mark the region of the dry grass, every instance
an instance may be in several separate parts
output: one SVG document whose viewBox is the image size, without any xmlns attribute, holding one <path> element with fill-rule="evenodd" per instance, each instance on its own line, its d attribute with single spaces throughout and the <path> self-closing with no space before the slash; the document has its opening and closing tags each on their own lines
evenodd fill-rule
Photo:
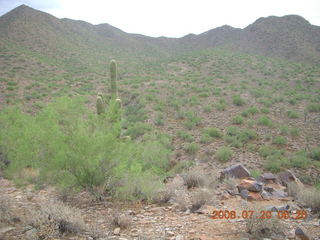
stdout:
<svg viewBox="0 0 320 240">
<path fill-rule="evenodd" d="M 210 200 L 210 196 L 209 192 L 205 191 L 201 191 L 197 193 L 191 198 L 191 203 L 190 212 L 194 212 L 198 210 L 199 209 Z"/>
<path fill-rule="evenodd" d="M 73 208 L 66 205 L 59 201 L 49 201 L 41 204 L 40 209 L 34 209 L 28 215 L 25 220 L 27 224 L 32 226 L 38 230 L 40 237 L 43 235 L 45 236 L 49 234 L 51 237 L 55 237 L 60 236 L 66 234 L 79 234 L 86 231 L 86 226 L 78 209 Z"/>
<path fill-rule="evenodd" d="M 160 204 L 160 205 L 163 204 L 168 203 L 173 196 L 174 195 L 174 191 L 170 189 L 165 189 L 156 193 L 152 200 L 153 203 Z"/>
<path fill-rule="evenodd" d="M 307 188 L 293 183 L 292 183 L 288 185 L 288 194 L 293 197 L 299 202 L 305 205 L 306 206 L 311 208 L 312 212 L 316 213 L 320 213 L 320 191 L 314 187 Z"/>
<path fill-rule="evenodd" d="M 131 223 L 131 218 L 125 214 L 120 214 L 119 212 L 115 212 L 112 218 L 111 225 L 114 228 L 118 227 L 122 229 L 126 229 L 130 227 Z"/>
<path fill-rule="evenodd" d="M 184 183 L 187 187 L 188 189 L 196 187 L 204 186 L 205 185 L 205 181 L 204 177 L 202 173 L 198 171 L 189 171 L 183 175 Z"/>
<path fill-rule="evenodd" d="M 0 195 L 0 227 L 3 224 L 10 224 L 11 222 L 12 217 L 11 208 L 11 203 L 10 199 L 6 196 L 2 195 Z"/>
<path fill-rule="evenodd" d="M 274 216 L 270 219 L 264 219 L 260 218 L 261 214 L 260 212 L 266 209 L 256 206 L 251 209 L 255 212 L 254 213 L 251 218 L 246 219 L 246 231 L 255 239 L 261 239 L 267 237 L 278 236 L 282 235 L 284 238 L 285 234 L 285 225 L 275 216 Z"/>
</svg>

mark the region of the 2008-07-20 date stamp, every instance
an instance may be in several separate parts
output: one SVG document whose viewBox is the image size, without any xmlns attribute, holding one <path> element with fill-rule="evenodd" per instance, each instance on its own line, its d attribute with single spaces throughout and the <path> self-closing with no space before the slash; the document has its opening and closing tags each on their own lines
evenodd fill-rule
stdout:
<svg viewBox="0 0 320 240">
<path fill-rule="evenodd" d="M 294 213 L 292 213 L 286 210 L 282 211 L 273 212 L 269 210 L 253 211 L 255 210 L 244 210 L 240 211 L 232 210 L 213 210 L 211 216 L 212 219 L 250 219 L 254 218 L 259 219 L 270 219 L 274 217 L 278 218 L 279 219 L 292 219 L 301 220 L 306 219 L 308 215 L 307 211 L 303 210 L 298 210 Z"/>
</svg>

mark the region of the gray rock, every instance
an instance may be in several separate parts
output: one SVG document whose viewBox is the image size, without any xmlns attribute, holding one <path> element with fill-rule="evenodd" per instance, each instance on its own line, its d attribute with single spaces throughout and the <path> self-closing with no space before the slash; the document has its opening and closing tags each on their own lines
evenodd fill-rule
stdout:
<svg viewBox="0 0 320 240">
<path fill-rule="evenodd" d="M 248 170 L 241 164 L 235 164 L 237 165 L 233 165 L 225 169 L 221 172 L 221 174 L 220 178 L 222 179 L 226 177 L 227 176 L 235 178 L 243 178 L 250 177 L 250 174 Z"/>
<path fill-rule="evenodd" d="M 261 175 L 265 180 L 276 180 L 276 176 L 274 174 L 270 173 L 265 173 Z"/>
<path fill-rule="evenodd" d="M 244 199 L 248 199 L 249 195 L 249 191 L 246 189 L 244 189 L 240 191 L 240 196 Z"/>
<path fill-rule="evenodd" d="M 26 240 L 37 240 L 39 239 L 37 235 L 38 231 L 37 229 L 33 228 L 30 230 L 29 230 L 25 233 L 26 235 Z"/>
<path fill-rule="evenodd" d="M 262 198 L 266 200 L 268 200 L 272 198 L 272 195 L 268 192 L 263 190 L 261 193 Z"/>
<path fill-rule="evenodd" d="M 304 230 L 301 229 L 303 228 L 297 227 L 295 231 L 295 234 L 296 238 L 300 239 L 301 240 L 311 240 L 311 239 L 308 235 Z"/>
<path fill-rule="evenodd" d="M 280 198 L 284 198 L 288 197 L 288 194 L 282 190 L 278 189 L 273 189 L 275 190 L 271 193 L 273 197 Z"/>
<path fill-rule="evenodd" d="M 269 206 L 266 208 L 268 212 L 269 211 L 274 212 L 283 211 L 287 211 L 291 208 L 290 207 L 287 203 L 286 205 L 278 206 Z"/>
<path fill-rule="evenodd" d="M 284 171 L 286 172 L 282 172 L 278 174 L 278 177 L 283 186 L 288 186 L 289 183 L 293 183 L 297 184 L 301 186 L 303 185 L 301 181 L 294 175 L 294 173 L 289 170 Z"/>
</svg>

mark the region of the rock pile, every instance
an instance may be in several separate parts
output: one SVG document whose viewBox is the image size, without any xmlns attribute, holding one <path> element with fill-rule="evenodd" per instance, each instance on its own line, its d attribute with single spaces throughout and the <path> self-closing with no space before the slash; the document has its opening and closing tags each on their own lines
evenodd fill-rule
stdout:
<svg viewBox="0 0 320 240">
<path fill-rule="evenodd" d="M 221 171 L 220 179 L 224 179 L 227 177 L 236 179 L 237 184 L 236 186 L 237 192 L 233 190 L 227 190 L 228 193 L 232 195 L 240 195 L 244 199 L 250 201 L 269 200 L 274 199 L 278 199 L 289 200 L 287 191 L 285 191 L 288 184 L 293 183 L 300 185 L 303 185 L 299 179 L 289 170 L 282 172 L 277 175 L 270 173 L 264 173 L 256 178 L 251 177 L 250 173 L 244 166 L 240 164 L 236 164 L 229 167 Z"/>
</svg>

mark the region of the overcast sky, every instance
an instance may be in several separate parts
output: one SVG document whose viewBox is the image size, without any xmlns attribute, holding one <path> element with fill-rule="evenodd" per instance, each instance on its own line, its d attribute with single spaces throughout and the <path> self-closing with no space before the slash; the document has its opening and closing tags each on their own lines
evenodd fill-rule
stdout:
<svg viewBox="0 0 320 240">
<path fill-rule="evenodd" d="M 175 37 L 180 37 L 190 33 L 198 34 L 206 31 L 226 24 L 234 27 L 243 28 L 252 23 L 260 17 L 275 16 L 281 16 L 289 14 L 297 14 L 305 18 L 312 24 L 320 26 L 320 0 L 157 0 L 92 0 L 88 1 L 80 0 L 0 0 L 0 16 L 21 4 L 25 4 L 36 9 L 47 12 L 59 18 L 68 18 L 82 20 L 95 24 L 104 23 L 108 23 L 129 33 L 138 33 L 156 37 L 160 36 Z"/>
</svg>

